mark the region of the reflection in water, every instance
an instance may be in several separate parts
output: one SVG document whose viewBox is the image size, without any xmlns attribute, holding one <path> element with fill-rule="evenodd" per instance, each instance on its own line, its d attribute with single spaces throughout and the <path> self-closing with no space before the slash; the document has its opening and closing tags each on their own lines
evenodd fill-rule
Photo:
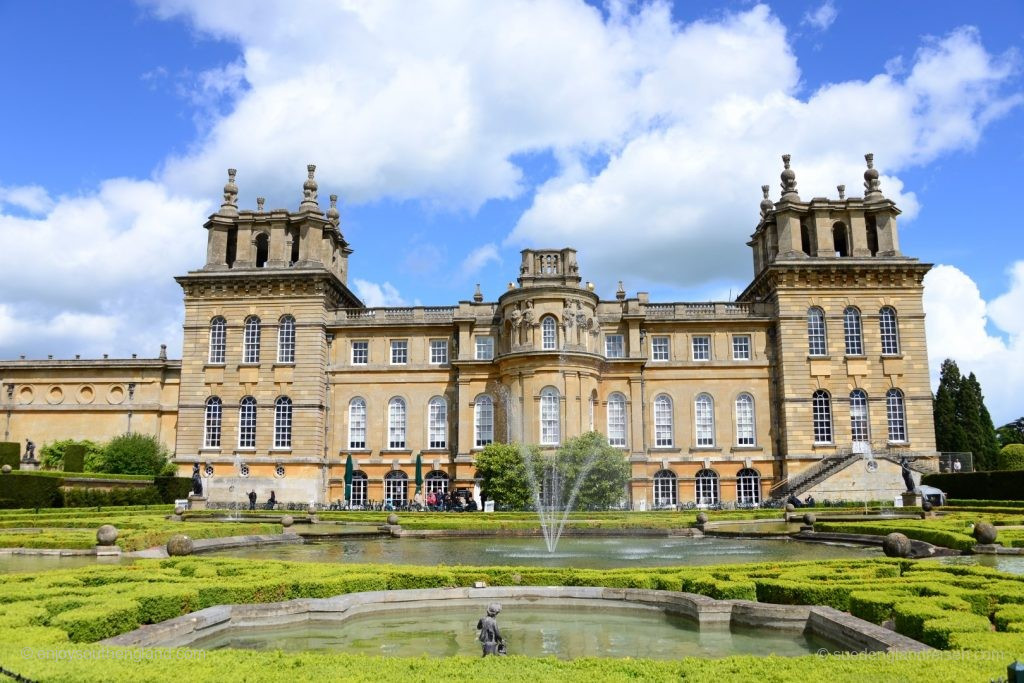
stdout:
<svg viewBox="0 0 1024 683">
<path fill-rule="evenodd" d="M 692 620 L 648 608 L 543 607 L 506 602 L 498 620 L 510 654 L 541 656 L 551 655 L 564 659 L 583 657 L 634 657 L 669 659 L 689 656 L 722 657 L 736 654 L 800 656 L 824 647 L 835 650 L 828 642 L 801 633 L 746 629 L 732 631 L 723 628 L 699 630 Z M 484 609 L 480 607 L 433 608 L 354 617 L 342 623 L 316 622 L 263 629 L 246 628 L 244 632 L 213 635 L 193 643 L 192 647 L 205 648 L 275 649 L 284 651 L 325 650 L 357 654 L 400 656 L 445 656 L 481 654 L 475 626 Z"/>
<path fill-rule="evenodd" d="M 997 569 L 1012 574 L 1024 575 L 1024 555 L 995 555 L 979 554 L 977 555 L 953 556 L 937 558 L 929 561 L 936 561 L 942 564 L 951 565 L 984 566 Z"/>
</svg>

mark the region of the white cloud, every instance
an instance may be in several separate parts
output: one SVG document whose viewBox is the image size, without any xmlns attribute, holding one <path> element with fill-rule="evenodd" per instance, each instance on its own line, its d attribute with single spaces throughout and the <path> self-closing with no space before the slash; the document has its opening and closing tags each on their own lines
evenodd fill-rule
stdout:
<svg viewBox="0 0 1024 683">
<path fill-rule="evenodd" d="M 1020 387 L 1024 385 L 1024 328 L 1020 313 L 1024 308 L 1024 261 L 1017 261 L 1009 271 L 1010 281 L 1008 291 L 986 304 L 973 280 L 954 266 L 938 265 L 925 278 L 924 300 L 929 356 L 933 388 L 937 388 L 939 368 L 945 358 L 956 360 L 963 373 L 975 372 L 982 386 L 988 407 L 997 426 L 1024 415 L 1024 403 L 1021 399 Z M 990 324 L 998 331 L 998 335 L 989 334 Z"/>
<path fill-rule="evenodd" d="M 471 277 L 483 269 L 487 264 L 492 262 L 500 264 L 501 260 L 497 245 L 490 243 L 476 248 L 467 255 L 460 266 L 460 272 L 463 278 Z"/>
<path fill-rule="evenodd" d="M 0 210 L 6 205 L 22 209 L 32 214 L 44 213 L 53 206 L 53 201 L 44 187 L 36 185 L 0 187 Z"/>
<path fill-rule="evenodd" d="M 827 1 L 813 10 L 809 10 L 805 13 L 801 23 L 811 26 L 820 31 L 825 31 L 830 27 L 837 17 L 838 12 L 832 0 L 825 0 Z"/>
<path fill-rule="evenodd" d="M 397 289 L 389 281 L 379 284 L 356 278 L 354 282 L 356 295 L 369 307 L 406 306 L 410 304 L 402 297 Z"/>
</svg>

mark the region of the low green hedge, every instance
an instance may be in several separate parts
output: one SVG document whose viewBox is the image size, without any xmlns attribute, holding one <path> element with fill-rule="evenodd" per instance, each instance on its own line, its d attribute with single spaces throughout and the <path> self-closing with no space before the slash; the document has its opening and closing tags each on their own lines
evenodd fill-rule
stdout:
<svg viewBox="0 0 1024 683">
<path fill-rule="evenodd" d="M 912 520 L 898 520 L 900 521 L 870 522 L 817 522 L 814 526 L 816 531 L 840 533 L 875 535 L 884 536 L 893 532 L 900 532 L 912 539 L 921 541 L 944 547 L 956 549 L 963 551 L 970 551 L 977 542 L 970 535 L 940 528 L 935 524 L 930 524 L 926 522 L 916 523 Z"/>
<path fill-rule="evenodd" d="M 1024 470 L 995 470 L 964 473 L 936 473 L 923 475 L 922 484 L 936 487 L 944 491 L 949 498 L 960 499 L 1006 500 L 1020 501 L 1024 499 Z"/>
<path fill-rule="evenodd" d="M 0 508 L 46 508 L 58 506 L 62 503 L 60 491 L 61 479 L 44 476 L 37 476 L 33 473 L 23 472 L 13 472 L 6 475 L 0 475 Z"/>
</svg>

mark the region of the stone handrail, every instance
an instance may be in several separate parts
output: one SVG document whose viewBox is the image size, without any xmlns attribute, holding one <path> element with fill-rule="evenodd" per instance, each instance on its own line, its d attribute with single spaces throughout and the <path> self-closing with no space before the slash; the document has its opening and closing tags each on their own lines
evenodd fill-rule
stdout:
<svg viewBox="0 0 1024 683">
<path fill-rule="evenodd" d="M 431 307 L 418 306 L 414 307 L 387 307 L 355 309 L 357 308 L 339 309 L 335 319 L 332 324 L 339 325 L 355 325 L 375 323 L 377 324 L 397 322 L 408 323 L 452 323 L 457 307 Z"/>
<path fill-rule="evenodd" d="M 744 302 L 702 302 L 696 303 L 679 302 L 673 303 L 645 304 L 643 308 L 648 319 L 706 319 L 729 318 L 764 317 L 770 314 L 764 304 Z"/>
</svg>

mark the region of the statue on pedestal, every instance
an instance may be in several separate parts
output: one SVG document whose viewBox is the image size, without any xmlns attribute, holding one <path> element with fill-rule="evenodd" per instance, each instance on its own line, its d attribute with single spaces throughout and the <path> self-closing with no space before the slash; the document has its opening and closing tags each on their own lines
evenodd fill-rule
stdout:
<svg viewBox="0 0 1024 683">
<path fill-rule="evenodd" d="M 203 492 L 203 487 L 201 478 L 199 465 L 198 463 L 194 463 L 192 475 L 192 495 L 201 496 Z"/>
<path fill-rule="evenodd" d="M 915 492 L 915 485 L 910 467 L 909 466 L 909 460 L 904 456 L 900 461 L 901 471 L 904 482 L 907 488 L 907 492 L 911 493 Z"/>
<path fill-rule="evenodd" d="M 29 439 L 26 439 L 26 446 L 25 453 L 22 460 L 28 462 L 35 462 L 35 446 L 34 442 Z"/>
</svg>

